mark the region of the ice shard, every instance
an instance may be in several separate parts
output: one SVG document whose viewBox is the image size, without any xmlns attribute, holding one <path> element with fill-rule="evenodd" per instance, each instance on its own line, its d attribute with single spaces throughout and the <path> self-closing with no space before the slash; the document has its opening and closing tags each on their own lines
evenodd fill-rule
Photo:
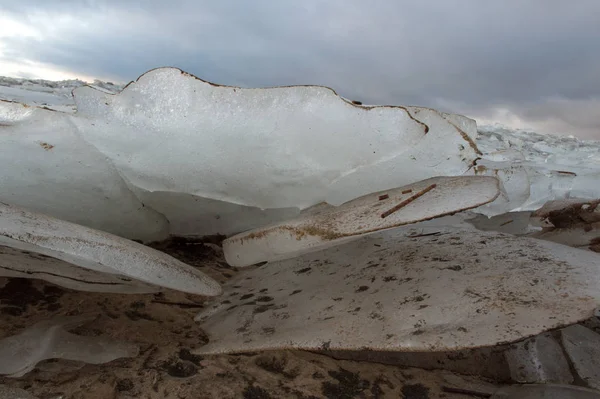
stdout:
<svg viewBox="0 0 600 399">
<path fill-rule="evenodd" d="M 107 233 L 57 219 L 38 213 L 0 203 L 0 245 L 58 259 L 65 262 L 100 273 L 124 276 L 150 284 L 200 295 L 212 296 L 221 294 L 221 287 L 216 281 L 191 266 L 187 265 L 164 253 L 138 243 Z M 49 267 L 46 272 L 53 272 Z"/>
</svg>

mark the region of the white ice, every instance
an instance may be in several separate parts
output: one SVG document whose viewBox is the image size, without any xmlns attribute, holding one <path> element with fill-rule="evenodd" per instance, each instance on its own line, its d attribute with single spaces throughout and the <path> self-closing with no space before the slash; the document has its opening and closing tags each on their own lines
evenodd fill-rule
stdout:
<svg viewBox="0 0 600 399">
<path fill-rule="evenodd" d="M 213 296 L 221 294 L 221 287 L 216 281 L 192 266 L 187 265 L 164 253 L 138 243 L 104 232 L 60 220 L 20 208 L 0 203 L 0 245 L 44 255 L 96 272 L 129 277 L 146 283 L 199 295 Z M 68 274 L 64 277 L 90 278 L 87 286 L 98 285 L 94 274 L 76 275 Z M 24 266 L 18 257 L 10 266 L 21 271 Z M 62 268 L 54 270 L 55 273 L 69 273 L 71 269 Z M 134 292 L 144 290 L 148 293 L 148 287 L 142 286 L 136 288 Z M 113 286 L 108 292 L 114 292 L 118 288 Z M 112 283 L 118 276 L 112 276 Z"/>
<path fill-rule="evenodd" d="M 533 211 L 540 208 L 548 201 L 576 198 L 583 199 L 600 199 L 600 141 L 584 141 L 571 137 L 559 137 L 518 130 L 512 130 L 496 125 L 479 127 L 479 135 L 476 143 L 483 155 L 472 172 L 480 174 L 497 175 L 503 182 L 506 193 L 493 203 L 480 208 L 478 212 L 491 216 L 508 212 Z"/>
<path fill-rule="evenodd" d="M 261 89 L 244 89 L 213 85 L 172 68 L 162 68 L 146 73 L 116 96 L 87 86 L 74 89 L 75 115 L 0 101 L 0 146 L 7 151 L 0 152 L 0 200 L 109 232 L 146 241 L 164 238 L 169 234 L 186 235 L 230 234 L 296 215 L 300 210 L 324 201 L 336 205 L 368 193 L 408 184 L 439 175 L 459 175 L 467 172 L 478 155 L 473 142 L 477 135 L 475 121 L 423 108 L 359 106 L 343 99 L 330 89 L 316 86 Z"/>
<path fill-rule="evenodd" d="M 269 263 L 236 276 L 223 285 L 226 300 L 216 299 L 197 316 L 210 339 L 209 343 L 196 351 L 202 354 L 282 349 L 303 349 L 419 351 L 443 351 L 481 347 L 516 341 L 550 329 L 572 324 L 591 317 L 600 299 L 600 265 L 597 254 L 546 241 L 500 233 L 428 227 L 419 235 L 406 235 L 408 226 L 363 237 L 355 241 L 291 259 Z"/>
<path fill-rule="evenodd" d="M 248 266 L 262 262 L 286 259 L 340 244 L 360 236 L 436 218 L 466 210 L 493 201 L 499 194 L 498 181 L 495 177 L 471 176 L 436 177 L 398 188 L 377 192 L 360 197 L 336 207 L 324 203 L 308 209 L 297 218 L 256 229 L 230 237 L 223 241 L 223 248 L 225 259 L 230 265 L 238 267 Z"/>
<path fill-rule="evenodd" d="M 600 199 L 600 142 L 586 142 L 568 137 L 555 137 L 491 126 L 477 127 L 475 121 L 465 117 L 417 107 L 361 106 L 347 101 L 328 88 L 316 86 L 246 89 L 211 84 L 174 68 L 161 68 L 148 72 L 122 90 L 118 86 L 96 82 L 92 88 L 79 81 L 52 82 L 0 79 L 0 201 L 103 231 L 146 242 L 164 239 L 170 235 L 199 236 L 221 233 L 229 235 L 294 218 L 300 211 L 325 201 L 335 206 L 366 194 L 405 185 L 436 176 L 489 175 L 500 178 L 502 193 L 494 202 L 473 210 L 475 228 L 529 235 L 533 230 L 527 214 L 552 200 Z M 565 233 L 556 231 L 543 237 L 565 243 L 578 243 L 582 240 L 554 236 Z M 465 224 L 464 216 L 437 222 Z M 595 242 L 595 231 L 584 236 L 584 242 Z"/>
</svg>

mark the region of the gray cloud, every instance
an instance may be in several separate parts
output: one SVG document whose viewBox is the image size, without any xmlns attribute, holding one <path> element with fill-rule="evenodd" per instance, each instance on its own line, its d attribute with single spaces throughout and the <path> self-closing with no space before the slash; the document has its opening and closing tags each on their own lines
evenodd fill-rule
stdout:
<svg viewBox="0 0 600 399">
<path fill-rule="evenodd" d="M 37 60 L 91 76 L 116 76 L 127 82 L 153 67 L 169 65 L 179 67 L 202 78 L 219 83 L 255 87 L 297 84 L 320 84 L 332 87 L 344 96 L 370 103 L 425 105 L 479 117 L 492 116 L 495 108 L 508 109 L 522 121 L 561 133 L 571 133 L 600 139 L 600 119 L 592 112 L 600 102 L 600 42 L 600 1 L 580 0 L 575 5 L 555 0 L 506 0 L 502 2 L 432 0 L 421 2 L 386 0 L 334 0 L 323 2 L 315 0 L 204 1 L 63 1 L 55 2 L 26 0 L 17 2 L 0 1 L 0 11 L 24 23 L 34 24 L 46 34 L 42 40 L 24 37 L 5 38 L 1 60 Z M 73 16 L 72 23 L 53 22 L 58 15 Z"/>
</svg>

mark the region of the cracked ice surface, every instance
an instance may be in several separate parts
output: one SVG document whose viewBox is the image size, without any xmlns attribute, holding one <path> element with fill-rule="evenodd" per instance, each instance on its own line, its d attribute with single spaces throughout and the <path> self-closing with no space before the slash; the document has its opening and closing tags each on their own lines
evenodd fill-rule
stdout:
<svg viewBox="0 0 600 399">
<path fill-rule="evenodd" d="M 0 152 L 0 200 L 66 220 L 124 236 L 148 241 L 163 238 L 169 234 L 184 235 L 230 234 L 294 216 L 303 209 L 324 201 L 336 205 L 368 193 L 408 184 L 439 175 L 460 175 L 468 171 L 479 153 L 473 142 L 477 135 L 475 122 L 467 118 L 417 107 L 375 107 L 355 105 L 343 99 L 330 89 L 317 86 L 246 89 L 214 85 L 172 68 L 160 68 L 147 73 L 116 95 L 88 87 L 76 88 L 73 93 L 78 112 L 70 114 L 0 101 L 0 146 L 7 151 Z"/>
<path fill-rule="evenodd" d="M 476 211 L 492 216 L 508 212 L 533 211 L 539 209 L 548 201 L 577 198 L 582 199 L 600 199 L 600 141 L 584 141 L 571 137 L 559 137 L 509 129 L 499 126 L 484 126 L 479 128 L 479 135 L 476 143 L 483 155 L 474 169 L 474 173 L 494 175 L 498 176 L 504 185 L 505 193 L 493 203 L 480 208 Z"/>
</svg>

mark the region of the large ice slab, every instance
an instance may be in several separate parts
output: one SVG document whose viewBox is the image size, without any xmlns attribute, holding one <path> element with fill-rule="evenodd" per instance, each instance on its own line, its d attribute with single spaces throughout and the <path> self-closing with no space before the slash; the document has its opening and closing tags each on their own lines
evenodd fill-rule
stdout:
<svg viewBox="0 0 600 399">
<path fill-rule="evenodd" d="M 263 227 L 233 236 L 223 242 L 224 255 L 229 264 L 235 266 L 248 266 L 262 262 L 280 260 L 340 244 L 356 237 L 460 212 L 492 201 L 499 195 L 498 180 L 493 177 L 471 176 L 459 177 L 436 177 L 405 186 L 369 194 L 358 198 L 336 207 L 324 203 L 309 209 L 295 219 Z"/>
<path fill-rule="evenodd" d="M 173 68 L 160 68 L 146 73 L 115 95 L 87 86 L 73 90 L 77 113 L 69 114 L 0 101 L 0 145 L 4 150 L 0 155 L 0 200 L 43 212 L 50 215 L 131 238 L 146 240 L 164 238 L 169 234 L 183 235 L 230 234 L 282 219 L 323 201 L 336 205 L 368 193 L 408 184 L 438 175 L 462 175 L 472 166 L 479 153 L 474 142 L 477 133 L 475 122 L 467 118 L 416 107 L 355 105 L 325 87 L 307 86 L 247 89 L 212 84 Z M 187 216 L 175 211 L 183 200 Z M 238 219 L 241 223 L 218 223 L 224 215 L 227 221 Z"/>
<path fill-rule="evenodd" d="M 213 296 L 222 293 L 219 283 L 198 270 L 154 249 L 114 235 L 57 219 L 20 208 L 0 203 L 0 245 L 52 257 L 95 272 L 129 277 L 151 284 L 200 295 Z M 71 272 L 70 268 L 53 269 L 51 264 L 47 264 L 49 272 L 57 274 Z M 12 264 L 17 270 L 21 266 L 18 259 Z M 93 279 L 89 284 L 95 284 Z"/>
<path fill-rule="evenodd" d="M 224 285 L 225 296 L 197 316 L 211 340 L 207 346 L 198 349 L 199 353 L 238 352 L 286 348 L 346 350 L 445 351 L 494 345 L 514 341 L 588 318 L 592 315 L 600 299 L 600 265 L 597 254 L 545 241 L 492 232 L 432 228 L 408 239 L 402 229 L 377 233 L 343 245 L 288 260 L 271 263 L 238 275 Z"/>
<path fill-rule="evenodd" d="M 131 191 L 118 172 L 104 156 L 83 140 L 67 114 L 0 101 L 0 189 L 0 201 L 16 205 L 61 219 L 129 238 L 151 241 L 164 238 L 168 233 L 168 221 L 160 214 L 144 205 Z"/>
<path fill-rule="evenodd" d="M 600 198 L 600 142 L 582 141 L 567 137 L 555 137 L 491 126 L 478 127 L 472 119 L 418 107 L 356 105 L 326 87 L 306 86 L 251 89 L 222 86 L 206 82 L 172 67 L 151 70 L 116 94 L 120 87 L 96 81 L 96 88 L 82 86 L 82 82 L 51 82 L 0 80 L 0 98 L 49 107 L 77 107 L 77 112 L 58 112 L 0 100 L 0 145 L 5 151 L 0 152 L 0 200 L 129 238 L 152 241 L 172 235 L 199 236 L 219 233 L 229 235 L 297 216 L 300 211 L 324 201 L 336 206 L 363 195 L 441 175 L 481 174 L 500 177 L 503 193 L 494 203 L 478 208 L 477 212 L 490 216 L 519 211 L 534 211 L 550 200 Z M 67 97 L 73 87 L 74 98 Z"/>
<path fill-rule="evenodd" d="M 104 123 L 79 127 L 84 139 L 108 156 L 134 186 L 150 191 L 159 190 L 185 192 L 204 197 L 263 208 L 308 207 L 322 201 L 337 205 L 360 195 L 375 191 L 373 184 L 380 185 L 379 190 L 442 174 L 460 174 L 470 166 L 476 154 L 456 127 L 433 111 L 423 111 L 438 115 L 438 127 L 430 127 L 420 116 L 403 107 L 370 107 L 356 105 L 344 100 L 329 88 L 313 86 L 284 87 L 261 89 L 246 89 L 210 84 L 173 68 L 161 68 L 146 73 L 116 96 L 86 87 L 75 89 L 74 95 L 79 115 Z M 373 170 L 370 174 L 372 182 L 366 187 L 356 187 L 350 192 L 328 189 L 331 184 L 355 172 L 391 159 L 395 161 L 394 174 Z"/>
</svg>

